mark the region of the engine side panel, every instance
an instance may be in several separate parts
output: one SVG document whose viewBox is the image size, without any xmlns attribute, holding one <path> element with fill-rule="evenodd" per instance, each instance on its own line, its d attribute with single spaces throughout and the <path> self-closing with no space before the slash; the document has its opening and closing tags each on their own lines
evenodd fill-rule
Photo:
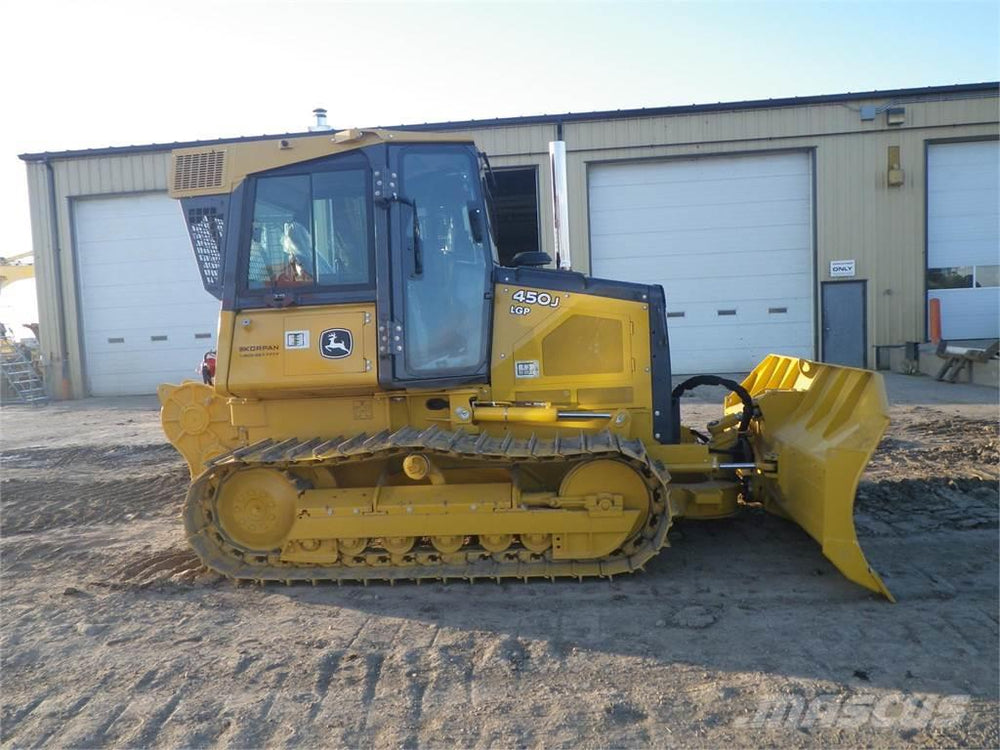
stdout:
<svg viewBox="0 0 1000 750">
<path fill-rule="evenodd" d="M 491 369 L 492 398 L 498 402 L 548 403 L 562 408 L 609 412 L 626 410 L 631 428 L 629 434 L 647 440 L 652 440 L 652 420 L 650 337 L 648 304 L 636 301 L 499 282 L 494 289 L 494 324 Z"/>
</svg>

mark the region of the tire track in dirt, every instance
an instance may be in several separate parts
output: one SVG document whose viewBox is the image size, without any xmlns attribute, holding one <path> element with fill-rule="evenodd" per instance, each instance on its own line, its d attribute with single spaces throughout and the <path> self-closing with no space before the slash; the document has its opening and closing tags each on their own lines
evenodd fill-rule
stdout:
<svg viewBox="0 0 1000 750">
<path fill-rule="evenodd" d="M 133 747 L 145 748 L 153 746 L 174 714 L 187 691 L 182 688 L 168 700 L 162 708 L 154 712 L 141 726 L 136 736 L 130 739 L 128 744 Z"/>
<path fill-rule="evenodd" d="M 109 733 L 111 729 L 130 705 L 126 702 L 113 707 L 101 721 L 86 734 L 79 739 L 63 738 L 68 747 L 96 747 L 107 744 L 109 740 Z"/>
<path fill-rule="evenodd" d="M 93 693 L 90 693 L 78 699 L 66 709 L 62 711 L 50 722 L 51 726 L 43 731 L 37 738 L 33 738 L 33 743 L 35 747 L 45 747 L 48 742 L 56 733 L 61 731 L 78 716 L 81 712 L 91 701 L 96 693 L 100 691 L 102 685 L 98 685 Z"/>
<path fill-rule="evenodd" d="M 73 694 L 58 689 L 50 690 L 30 703 L 31 710 L 23 714 L 15 727 L 4 727 L 14 731 L 9 738 L 5 736 L 4 742 L 16 739 L 16 734 L 30 734 L 30 740 L 19 744 L 30 744 L 34 747 L 44 747 L 50 744 L 79 747 L 84 745 L 71 745 L 61 739 L 67 728 L 85 719 L 92 712 L 85 710 L 92 706 L 96 698 L 99 703 L 111 680 L 111 673 L 104 673 L 96 683 L 89 686 L 79 697 L 73 698 Z M 24 720 L 43 704 L 52 704 L 44 711 L 33 715 L 30 723 Z"/>
<path fill-rule="evenodd" d="M 119 444 L 111 445 L 49 448 L 33 447 L 0 451 L 0 466 L 5 472 L 38 469 L 49 470 L 74 466 L 84 469 L 121 469 L 127 467 L 139 467 L 145 470 L 150 466 L 159 462 L 182 465 L 182 461 L 174 448 L 168 444 L 144 445 Z"/>
<path fill-rule="evenodd" d="M 401 746 L 405 748 L 417 748 L 421 745 L 419 733 L 424 720 L 425 708 L 425 700 L 430 683 L 437 675 L 426 652 L 414 650 L 409 650 L 404 655 L 403 660 L 406 668 L 408 705 L 402 726 L 408 727 L 410 731 L 403 740 Z"/>
<path fill-rule="evenodd" d="M 47 699 L 55 693 L 56 689 L 50 689 L 30 700 L 20 709 L 12 711 L 9 705 L 5 705 L 2 714 L 2 732 L 0 732 L 0 740 L 5 744 L 15 737 L 19 730 L 21 723 L 25 720 Z"/>
<path fill-rule="evenodd" d="M 234 735 L 225 738 L 226 747 L 238 749 L 257 747 L 272 747 L 270 740 L 278 730 L 279 726 L 270 726 L 268 719 L 270 713 L 288 678 L 288 672 L 284 672 L 276 674 L 272 684 L 268 686 L 267 695 L 257 708 L 248 715 L 239 717 L 234 720 L 231 728 L 235 727 Z"/>
<path fill-rule="evenodd" d="M 315 719 L 328 695 L 331 682 L 339 669 L 344 652 L 339 650 L 335 650 L 322 655 L 316 668 L 316 679 L 313 691 L 318 699 L 310 706 L 308 717 L 310 723 Z"/>
<path fill-rule="evenodd" d="M 3 513 L 2 528 L 5 537 L 63 528 L 74 528 L 99 524 L 126 524 L 138 519 L 179 514 L 186 491 L 187 475 L 181 470 L 172 468 L 165 473 L 149 479 L 119 478 L 97 482 L 81 482 L 70 479 L 4 479 L 0 485 Z"/>
<path fill-rule="evenodd" d="M 195 553 L 190 549 L 172 548 L 152 553 L 145 553 L 128 562 L 114 574 L 122 584 L 142 589 L 158 583 L 174 580 L 190 582 L 201 572 L 207 571 Z"/>
</svg>

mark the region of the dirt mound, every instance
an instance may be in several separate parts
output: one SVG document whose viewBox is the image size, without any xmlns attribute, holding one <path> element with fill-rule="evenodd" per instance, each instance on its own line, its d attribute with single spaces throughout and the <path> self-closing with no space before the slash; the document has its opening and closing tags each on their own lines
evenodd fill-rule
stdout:
<svg viewBox="0 0 1000 750">
<path fill-rule="evenodd" d="M 1000 499 L 996 482 L 973 478 L 943 479 L 922 479 L 885 480 L 878 482 L 862 482 L 859 486 L 855 506 L 855 524 L 859 536 L 907 535 L 942 529 L 998 529 L 998 506 Z"/>
<path fill-rule="evenodd" d="M 995 421 L 934 416 L 926 418 L 910 413 L 894 419 L 894 423 L 874 454 L 865 474 L 866 479 L 934 478 L 947 477 L 997 478 L 1000 461 L 1000 425 Z"/>
</svg>

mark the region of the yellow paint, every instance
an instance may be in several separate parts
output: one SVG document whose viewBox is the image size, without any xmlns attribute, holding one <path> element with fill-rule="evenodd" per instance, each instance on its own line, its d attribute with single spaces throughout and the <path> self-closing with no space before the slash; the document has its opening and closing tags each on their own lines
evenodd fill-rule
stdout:
<svg viewBox="0 0 1000 750">
<path fill-rule="evenodd" d="M 171 197 L 180 198 L 208 195 L 229 194 L 250 174 L 292 164 L 356 150 L 365 147 L 398 140 L 410 143 L 473 143 L 470 136 L 372 129 L 361 131 L 340 131 L 349 137 L 330 131 L 300 137 L 177 149 L 173 151 L 168 182 Z M 180 189 L 175 187 L 178 167 L 184 160 L 209 157 L 221 160 L 220 180 L 208 187 Z"/>
<path fill-rule="evenodd" d="M 238 397 L 286 396 L 298 391 L 333 393 L 372 393 L 377 383 L 375 360 L 377 349 L 374 304 L 243 311 L 235 317 L 228 351 L 219 348 L 219 359 L 226 359 L 228 366 L 224 372 L 227 392 Z M 321 351 L 321 334 L 328 329 L 343 329 L 352 333 L 353 351 L 344 358 L 327 358 Z"/>
<path fill-rule="evenodd" d="M 617 407 L 627 410 L 629 429 L 619 430 L 624 434 L 651 440 L 651 418 L 650 341 L 648 304 L 624 300 L 501 284 L 495 288 L 494 329 L 491 368 L 492 399 L 503 402 L 540 401 L 558 405 L 566 410 L 587 409 L 606 411 Z M 524 303 L 514 298 L 518 291 L 547 296 L 548 304 Z M 600 424 L 619 431 L 617 425 Z"/>
<path fill-rule="evenodd" d="M 853 508 L 858 480 L 888 425 L 888 404 L 882 378 L 873 372 L 769 354 L 742 383 L 757 402 L 764 418 L 754 422 L 754 444 L 759 456 L 777 461 L 777 471 L 756 474 L 753 479 L 769 511 L 792 519 L 821 545 L 825 556 L 850 580 L 893 599 L 880 577 L 869 566 L 857 540 L 853 518 Z M 726 401 L 727 410 L 738 410 L 738 401 L 731 394 Z"/>
</svg>

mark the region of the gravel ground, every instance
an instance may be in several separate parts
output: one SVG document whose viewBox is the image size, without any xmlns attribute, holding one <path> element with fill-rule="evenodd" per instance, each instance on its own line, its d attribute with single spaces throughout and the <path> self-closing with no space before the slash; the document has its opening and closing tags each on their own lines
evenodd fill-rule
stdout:
<svg viewBox="0 0 1000 750">
<path fill-rule="evenodd" d="M 337 747 L 595 747 L 772 745 L 933 746 L 998 747 L 998 416 L 995 390 L 889 375 L 893 423 L 859 488 L 856 521 L 864 549 L 899 601 L 894 606 L 843 579 L 799 528 L 758 511 L 725 521 L 676 523 L 667 549 L 641 575 L 607 581 L 363 586 L 238 586 L 204 570 L 187 548 L 178 515 L 188 478 L 183 463 L 161 436 L 155 399 L 65 401 L 35 410 L 7 405 L 0 412 L 2 439 L 0 742 L 5 747 Z M 684 401 L 690 423 L 704 423 L 717 410 L 702 397 Z M 790 714 L 767 712 L 768 706 L 793 707 Z"/>
</svg>

